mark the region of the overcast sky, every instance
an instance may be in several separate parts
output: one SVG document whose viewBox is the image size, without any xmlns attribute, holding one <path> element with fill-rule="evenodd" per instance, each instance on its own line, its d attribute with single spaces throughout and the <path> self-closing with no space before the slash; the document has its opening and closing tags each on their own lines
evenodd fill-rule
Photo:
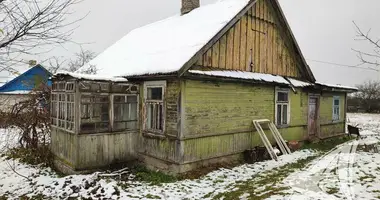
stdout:
<svg viewBox="0 0 380 200">
<path fill-rule="evenodd" d="M 362 41 L 355 41 L 355 31 L 352 23 L 353 19 L 364 30 L 372 29 L 372 35 L 376 38 L 380 38 L 380 25 L 378 21 L 380 17 L 378 10 L 380 4 L 380 0 L 279 0 L 304 55 L 312 69 L 318 81 L 335 84 L 355 85 L 369 79 L 380 79 L 380 72 L 355 68 L 343 67 L 311 61 L 316 60 L 348 65 L 355 65 L 360 62 L 351 48 L 371 51 L 371 48 Z M 163 1 L 147 0 L 86 0 L 75 6 L 75 13 L 70 17 L 74 19 L 89 14 L 86 18 L 80 22 L 72 37 L 75 42 L 87 43 L 84 48 L 100 53 L 133 29 L 179 13 L 181 0 L 167 0 Z M 48 56 L 57 55 L 68 58 L 79 49 L 77 45 L 69 44 L 53 51 Z M 217 0 L 201 0 L 201 4 L 208 4 Z"/>
</svg>

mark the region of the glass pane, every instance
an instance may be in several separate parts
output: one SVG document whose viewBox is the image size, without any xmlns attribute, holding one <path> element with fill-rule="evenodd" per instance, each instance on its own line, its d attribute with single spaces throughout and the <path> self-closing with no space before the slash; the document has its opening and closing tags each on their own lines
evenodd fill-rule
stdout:
<svg viewBox="0 0 380 200">
<path fill-rule="evenodd" d="M 288 93 L 286 92 L 278 92 L 277 95 L 278 93 L 277 97 L 277 101 L 282 102 L 288 102 Z"/>
<path fill-rule="evenodd" d="M 114 96 L 114 103 L 122 103 L 127 102 L 125 100 L 125 96 Z"/>
<path fill-rule="evenodd" d="M 282 110 L 282 106 L 281 105 L 277 105 L 277 125 L 281 125 L 281 118 L 282 114 L 281 116 Z"/>
<path fill-rule="evenodd" d="M 337 106 L 339 106 L 339 99 L 335 99 L 334 101 L 334 105 Z"/>
<path fill-rule="evenodd" d="M 137 103 L 131 103 L 130 106 L 130 120 L 137 120 Z"/>
<path fill-rule="evenodd" d="M 162 100 L 162 87 L 150 87 L 152 88 L 148 88 L 147 95 L 148 95 L 147 99 L 150 100 Z"/>
<path fill-rule="evenodd" d="M 152 128 L 153 124 L 153 104 L 148 104 L 147 107 L 147 129 L 152 129 L 153 127 Z"/>
<path fill-rule="evenodd" d="M 117 121 L 127 121 L 129 116 L 129 105 L 127 104 L 114 104 L 114 120 Z"/>
<path fill-rule="evenodd" d="M 283 113 L 282 118 L 282 124 L 288 124 L 288 117 L 287 119 L 288 115 L 287 117 L 288 111 L 288 106 L 287 105 L 283 105 L 283 111 L 282 115 Z"/>
<path fill-rule="evenodd" d="M 127 96 L 127 102 L 130 103 L 137 103 L 137 96 Z"/>
</svg>

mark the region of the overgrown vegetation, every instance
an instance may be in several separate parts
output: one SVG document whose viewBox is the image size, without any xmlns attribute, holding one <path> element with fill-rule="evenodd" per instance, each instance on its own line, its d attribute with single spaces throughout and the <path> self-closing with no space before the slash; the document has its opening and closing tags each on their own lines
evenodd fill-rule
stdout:
<svg viewBox="0 0 380 200">
<path fill-rule="evenodd" d="M 338 145 L 342 144 L 348 141 L 352 140 L 353 139 L 347 136 L 344 136 L 340 137 L 336 137 L 328 139 L 322 140 L 316 143 L 308 142 L 308 141 L 303 144 L 302 149 L 311 149 L 318 150 L 324 152 L 328 151 L 332 149 Z"/>
<path fill-rule="evenodd" d="M 20 162 L 26 163 L 32 165 L 40 165 L 43 167 L 53 167 L 53 156 L 49 148 L 49 146 L 41 146 L 35 149 L 33 148 L 22 148 L 24 147 L 19 148 L 15 148 L 11 149 L 6 153 L 7 159 L 19 159 Z"/>
<path fill-rule="evenodd" d="M 9 158 L 19 159 L 22 162 L 33 165 L 52 166 L 53 157 L 49 148 L 50 138 L 50 116 L 48 103 L 50 96 L 50 88 L 41 82 L 28 96 L 28 98 L 15 104 L 9 113 L 2 113 L 3 121 L 2 127 L 6 129 L 11 129 L 18 131 L 14 139 L 18 141 L 18 147 L 9 150 L 5 155 Z"/>
<path fill-rule="evenodd" d="M 160 185 L 164 183 L 169 183 L 174 182 L 180 180 L 178 177 L 170 175 L 164 173 L 159 171 L 155 171 L 148 169 L 144 166 L 137 164 L 136 165 L 130 166 L 129 165 L 130 173 L 134 176 L 133 180 L 135 180 L 149 183 L 152 185 Z M 119 185 L 124 188 L 129 187 L 129 185 L 124 182 L 120 182 Z M 122 180 L 124 180 L 123 177 Z"/>
</svg>

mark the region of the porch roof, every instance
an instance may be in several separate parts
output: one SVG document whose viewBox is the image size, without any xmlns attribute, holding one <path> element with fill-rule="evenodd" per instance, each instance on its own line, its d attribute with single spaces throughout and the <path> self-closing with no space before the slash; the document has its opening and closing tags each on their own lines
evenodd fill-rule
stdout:
<svg viewBox="0 0 380 200">
<path fill-rule="evenodd" d="M 120 82 L 126 82 L 128 81 L 126 78 L 113 76 L 107 76 L 88 74 L 84 74 L 72 72 L 65 71 L 61 71 L 55 74 L 54 73 L 54 77 L 59 76 L 68 76 L 72 77 L 76 79 L 88 80 L 97 81 L 103 81 Z"/>
</svg>

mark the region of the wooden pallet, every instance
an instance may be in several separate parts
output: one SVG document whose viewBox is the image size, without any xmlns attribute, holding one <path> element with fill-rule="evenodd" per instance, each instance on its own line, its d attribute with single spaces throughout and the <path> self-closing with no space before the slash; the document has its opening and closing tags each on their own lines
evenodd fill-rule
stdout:
<svg viewBox="0 0 380 200">
<path fill-rule="evenodd" d="M 266 119 L 261 119 L 263 120 L 253 120 L 253 123 L 256 129 L 268 152 L 272 159 L 277 160 L 278 160 L 278 157 L 273 148 L 265 133 L 262 128 L 261 124 L 267 124 L 275 140 L 279 147 L 281 152 L 285 155 L 286 154 L 290 154 L 291 152 L 289 148 L 280 133 L 275 125 L 270 120 Z"/>
</svg>

